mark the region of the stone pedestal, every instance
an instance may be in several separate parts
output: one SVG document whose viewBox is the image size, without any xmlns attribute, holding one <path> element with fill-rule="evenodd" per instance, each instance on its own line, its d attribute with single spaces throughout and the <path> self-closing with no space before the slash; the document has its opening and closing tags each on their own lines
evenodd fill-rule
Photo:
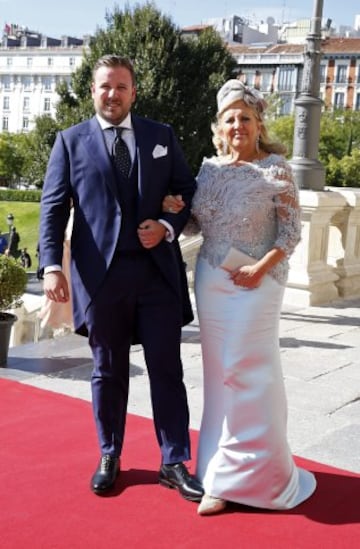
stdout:
<svg viewBox="0 0 360 549">
<path fill-rule="evenodd" d="M 340 298 L 351 298 L 360 296 L 360 189 L 346 188 L 338 188 L 332 187 L 331 191 L 341 194 L 346 201 L 346 207 L 340 212 L 334 216 L 330 230 L 329 262 L 333 265 L 334 271 L 339 278 L 336 284 Z"/>
<path fill-rule="evenodd" d="M 329 191 L 300 190 L 300 201 L 302 212 L 302 238 L 290 260 L 290 269 L 285 298 L 286 302 L 307 306 L 331 302 L 338 297 L 338 290 L 336 284 L 339 279 L 333 268 L 328 262 L 329 241 L 331 221 L 335 214 L 346 207 L 346 200 L 341 194 Z"/>
<path fill-rule="evenodd" d="M 302 239 L 290 261 L 291 268 L 285 295 L 285 301 L 299 305 L 319 305 L 329 303 L 340 298 L 351 298 L 360 297 L 360 190 L 333 187 L 320 191 L 300 190 L 300 200 L 302 211 Z"/>
<path fill-rule="evenodd" d="M 37 317 L 37 314 L 40 309 L 41 303 L 41 296 L 29 294 L 24 294 L 23 298 L 23 303 L 20 308 L 15 309 L 10 312 L 16 314 L 18 320 L 13 326 L 10 341 L 10 347 L 25 344 L 25 343 L 37 341 L 37 334 L 39 321 Z"/>
</svg>

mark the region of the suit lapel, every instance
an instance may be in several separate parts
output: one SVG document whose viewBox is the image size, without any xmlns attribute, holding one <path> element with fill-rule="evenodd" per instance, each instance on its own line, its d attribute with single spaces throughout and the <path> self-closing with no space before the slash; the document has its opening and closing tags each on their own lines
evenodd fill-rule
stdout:
<svg viewBox="0 0 360 549">
<path fill-rule="evenodd" d="M 139 118 L 132 114 L 132 121 L 136 142 L 138 165 L 138 190 L 140 201 L 144 198 L 148 187 L 149 177 L 151 171 L 151 167 L 150 165 L 152 158 L 153 141 L 150 133 L 146 131 L 146 127 Z"/>
<path fill-rule="evenodd" d="M 118 196 L 116 177 L 110 157 L 106 146 L 101 128 L 95 116 L 89 122 L 88 127 L 89 131 L 82 134 L 82 140 L 86 154 L 87 154 L 90 162 L 96 165 L 104 180 L 114 194 Z"/>
</svg>

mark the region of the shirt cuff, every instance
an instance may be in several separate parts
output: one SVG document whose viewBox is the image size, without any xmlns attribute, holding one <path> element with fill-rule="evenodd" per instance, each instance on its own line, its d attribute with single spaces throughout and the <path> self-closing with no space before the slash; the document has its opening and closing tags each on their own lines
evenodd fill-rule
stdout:
<svg viewBox="0 0 360 549">
<path fill-rule="evenodd" d="M 52 272 L 57 272 L 62 271 L 62 269 L 60 265 L 52 265 L 44 268 L 44 274 L 46 274 Z"/>
<path fill-rule="evenodd" d="M 175 235 L 173 227 L 166 221 L 162 219 L 159 219 L 158 222 L 162 224 L 166 227 L 167 231 L 167 232 L 165 236 L 165 240 L 170 243 L 175 239 Z"/>
</svg>

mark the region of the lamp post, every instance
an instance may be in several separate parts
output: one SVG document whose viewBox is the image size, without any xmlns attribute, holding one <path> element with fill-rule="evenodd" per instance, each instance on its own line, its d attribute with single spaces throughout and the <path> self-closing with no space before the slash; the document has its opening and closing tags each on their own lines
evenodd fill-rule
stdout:
<svg viewBox="0 0 360 549">
<path fill-rule="evenodd" d="M 9 213 L 7 216 L 7 223 L 9 228 L 9 232 L 14 223 L 14 217 L 12 213 Z"/>
<path fill-rule="evenodd" d="M 291 161 L 295 180 L 301 189 L 323 190 L 325 183 L 325 170 L 318 158 L 318 151 L 320 132 L 320 122 L 322 102 L 319 97 L 320 83 L 321 34 L 321 27 L 323 4 L 323 0 L 314 0 L 314 9 L 309 32 L 306 39 L 304 67 L 300 94 L 295 101 L 295 123 L 293 147 L 293 157 Z"/>
</svg>

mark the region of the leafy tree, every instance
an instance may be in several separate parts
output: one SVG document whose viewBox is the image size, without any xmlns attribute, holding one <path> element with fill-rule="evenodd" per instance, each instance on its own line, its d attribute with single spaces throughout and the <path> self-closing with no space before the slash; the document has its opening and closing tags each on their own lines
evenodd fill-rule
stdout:
<svg viewBox="0 0 360 549">
<path fill-rule="evenodd" d="M 347 155 L 343 157 L 340 162 L 341 169 L 343 174 L 343 186 L 348 187 L 360 187 L 360 150 L 357 148 L 352 151 L 351 155 Z"/>
<path fill-rule="evenodd" d="M 19 135 L 6 132 L 0 134 L 0 179 L 3 186 L 13 187 L 20 178 L 24 161 L 24 157 L 21 152 L 21 148 L 20 144 L 21 138 Z"/>
<path fill-rule="evenodd" d="M 56 134 L 59 128 L 57 122 L 47 115 L 44 115 L 36 118 L 35 123 L 35 129 L 28 134 L 23 136 L 23 146 L 27 151 L 23 153 L 25 159 L 22 172 L 24 178 L 30 183 L 42 188 L 42 186 L 50 153 L 56 137 Z"/>
<path fill-rule="evenodd" d="M 337 112 L 333 113 L 323 113 L 321 118 L 320 127 L 319 159 L 325 166 L 328 164 L 331 156 L 340 159 L 346 154 L 348 146 L 348 138 L 347 129 L 344 125 L 344 118 L 342 113 Z"/>
<path fill-rule="evenodd" d="M 328 158 L 328 162 L 326 168 L 326 185 L 333 186 L 339 186 L 339 187 L 343 186 L 343 175 L 340 163 L 342 161 L 330 154 Z"/>
<path fill-rule="evenodd" d="M 327 185 L 342 187 L 353 187 L 360 188 L 360 149 L 354 149 L 351 155 L 345 155 L 340 160 L 331 155 L 328 162 L 326 179 Z"/>
<path fill-rule="evenodd" d="M 287 150 L 287 155 L 289 158 L 292 156 L 293 146 L 294 124 L 295 120 L 293 115 L 286 115 L 266 121 L 267 129 L 268 127 L 269 134 L 272 140 L 281 142 L 286 146 Z"/>
<path fill-rule="evenodd" d="M 233 74 L 236 63 L 219 36 L 213 29 L 207 29 L 197 38 L 185 38 L 169 17 L 162 15 L 151 2 L 142 6 L 138 5 L 132 9 L 127 6 L 122 12 L 116 5 L 113 12 L 106 15 L 106 29 L 98 29 L 81 66 L 75 73 L 72 80 L 72 92 L 64 85 L 58 90 L 61 98 L 57 111 L 57 120 L 60 126 L 64 127 L 77 122 L 94 114 L 90 91 L 92 67 L 97 59 L 106 54 L 117 53 L 132 58 L 137 78 L 137 99 L 134 110 L 137 114 L 172 124 L 192 169 L 197 170 L 204 155 L 213 154 L 211 139 L 210 124 L 216 112 L 216 93 L 220 85 Z"/>
</svg>

